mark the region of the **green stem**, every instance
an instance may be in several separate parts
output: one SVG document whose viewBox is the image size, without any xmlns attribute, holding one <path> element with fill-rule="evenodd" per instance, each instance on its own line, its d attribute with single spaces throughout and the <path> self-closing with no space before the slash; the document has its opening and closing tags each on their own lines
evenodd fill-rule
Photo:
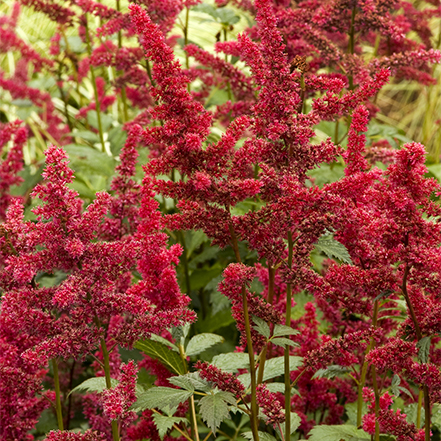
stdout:
<svg viewBox="0 0 441 441">
<path fill-rule="evenodd" d="M 268 297 L 267 301 L 271 306 L 273 302 L 274 293 L 275 275 L 275 268 L 268 264 L 269 283 L 268 284 Z M 260 358 L 257 380 L 257 384 L 261 384 L 263 382 L 263 378 L 264 368 L 266 360 L 268 349 L 271 344 L 272 343 L 268 342 L 263 349 Z"/>
<path fill-rule="evenodd" d="M 195 438 L 196 441 L 199 441 L 199 436 L 197 423 L 195 406 L 194 395 L 192 395 L 189 399 L 189 404 L 191 419 L 192 430 L 192 434 Z M 185 373 L 188 373 L 188 369 L 187 358 L 185 351 L 185 350 L 182 344 L 178 345 L 180 357 L 182 361 L 184 367 Z"/>
<path fill-rule="evenodd" d="M 111 382 L 110 371 L 110 363 L 109 354 L 105 340 L 102 337 L 101 342 L 101 348 L 103 356 L 104 367 L 106 386 L 108 390 L 112 388 Z M 118 424 L 116 420 L 111 420 L 112 433 L 113 441 L 119 441 L 120 439 L 119 435 Z"/>
<path fill-rule="evenodd" d="M 375 434 L 374 439 L 375 441 L 379 441 L 380 440 L 379 435 L 380 437 L 379 428 L 379 401 L 380 397 L 379 392 L 377 381 L 376 370 L 375 366 L 372 366 L 372 378 L 374 391 L 375 401 Z"/>
<path fill-rule="evenodd" d="M 356 7 L 354 6 L 352 10 L 351 21 L 351 25 L 349 33 L 349 38 L 348 51 L 350 54 L 354 54 L 355 42 L 355 30 L 354 26 L 356 13 Z M 353 90 L 354 88 L 353 79 L 353 75 L 349 75 L 348 77 L 349 83 L 349 90 Z"/>
<path fill-rule="evenodd" d="M 419 325 L 417 319 L 414 309 L 407 290 L 407 279 L 409 274 L 410 268 L 406 263 L 406 267 L 404 273 L 402 285 L 402 292 L 407 304 L 411 318 L 415 328 L 415 332 L 418 340 L 422 340 L 422 333 Z M 423 386 L 424 401 L 425 417 L 425 441 L 430 441 L 431 423 L 431 409 L 429 393 L 428 387 L 425 383 Z M 408 237 L 406 237 L 405 244 L 407 247 L 408 243 Z"/>
<path fill-rule="evenodd" d="M 57 419 L 58 427 L 59 430 L 64 430 L 62 412 L 61 399 L 61 395 L 59 377 L 58 362 L 55 358 L 51 360 L 53 369 L 54 381 L 56 397 L 55 403 Z"/>
<path fill-rule="evenodd" d="M 128 108 L 127 101 L 126 90 L 124 86 L 122 86 L 121 89 L 121 99 L 123 106 L 123 122 L 127 122 L 129 118 L 128 117 Z M 119 31 L 118 32 L 118 47 L 121 48 L 122 46 L 122 34 L 121 30 Z M 120 4 L 120 0 L 116 0 L 116 7 L 117 11 L 121 10 Z M 118 74 L 122 71 L 117 71 Z"/>
<path fill-rule="evenodd" d="M 288 441 L 290 439 L 291 429 L 291 392 L 290 369 L 289 357 L 290 355 L 290 347 L 288 344 L 284 351 L 284 366 L 285 388 L 285 436 Z M 292 292 L 292 284 L 288 282 L 287 287 L 286 310 L 285 322 L 286 326 L 291 326 L 291 314 Z M 293 245 L 292 232 L 288 231 L 288 266 L 290 270 L 292 268 L 293 254 Z"/>
<path fill-rule="evenodd" d="M 360 427 L 362 422 L 362 417 L 363 395 L 363 388 L 365 384 L 366 380 L 368 365 L 367 361 L 364 361 L 361 371 L 360 379 L 358 383 L 358 388 L 357 411 L 357 427 Z M 377 326 L 379 306 L 378 299 L 374 303 L 373 318 L 372 323 L 375 328 Z M 365 354 L 367 355 L 374 347 L 374 340 L 375 339 L 371 338 Z"/>
<path fill-rule="evenodd" d="M 418 401 L 417 410 L 416 425 L 417 429 L 420 429 L 421 427 L 421 416 L 422 406 L 423 396 L 424 394 L 422 389 L 419 389 Z"/>
<path fill-rule="evenodd" d="M 252 343 L 250 320 L 248 309 L 246 287 L 243 285 L 242 290 L 243 309 L 248 352 L 249 356 L 251 383 L 251 413 L 250 417 L 251 423 L 251 428 L 254 441 L 259 441 L 258 426 L 258 409 L 256 393 L 256 388 L 257 384 L 256 379 L 256 371 L 254 359 L 254 349 Z M 238 243 L 233 224 L 230 221 L 229 226 L 231 241 L 237 262 L 241 264 L 241 259 L 238 246 Z"/>
<path fill-rule="evenodd" d="M 90 69 L 91 74 L 95 100 L 95 104 L 97 116 L 98 127 L 100 140 L 102 147 L 102 152 L 105 152 L 105 145 L 103 132 L 101 118 L 100 105 L 95 75 L 94 68 L 91 64 Z M 89 31 L 88 26 L 87 15 L 86 13 L 85 27 L 86 41 L 89 58 L 92 52 L 90 41 Z"/>
</svg>

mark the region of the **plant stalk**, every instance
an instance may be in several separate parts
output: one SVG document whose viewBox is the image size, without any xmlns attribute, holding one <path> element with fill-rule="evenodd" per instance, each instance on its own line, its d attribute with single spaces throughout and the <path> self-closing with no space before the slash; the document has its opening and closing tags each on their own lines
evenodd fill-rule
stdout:
<svg viewBox="0 0 441 441">
<path fill-rule="evenodd" d="M 285 438 L 289 441 L 291 430 L 291 392 L 290 369 L 289 356 L 290 358 L 290 347 L 288 344 L 284 351 L 284 366 L 285 388 Z M 286 309 L 285 322 L 285 326 L 291 326 L 292 292 L 292 284 L 288 282 L 287 287 Z M 292 268 L 293 254 L 293 243 L 292 232 L 288 231 L 288 266 L 290 270 Z"/>
<path fill-rule="evenodd" d="M 258 409 L 256 393 L 256 388 L 257 384 L 256 379 L 256 371 L 254 359 L 254 350 L 252 342 L 250 319 L 248 311 L 247 295 L 245 286 L 243 286 L 242 291 L 243 309 L 248 352 L 249 356 L 251 383 L 251 413 L 250 417 L 251 423 L 251 427 L 254 441 L 259 441 L 258 426 Z M 229 226 L 231 241 L 237 262 L 241 264 L 241 259 L 238 246 L 238 242 L 233 225 L 230 220 Z"/>
<path fill-rule="evenodd" d="M 95 100 L 95 104 L 97 116 L 98 127 L 100 140 L 102 147 L 102 152 L 105 152 L 105 145 L 102 125 L 101 116 L 100 105 L 94 69 L 94 68 L 91 64 L 90 69 L 91 74 Z M 89 33 L 88 23 L 87 18 L 87 13 L 86 16 L 85 27 L 86 41 L 87 47 L 89 58 L 92 52 Z"/>
<path fill-rule="evenodd" d="M 106 386 L 108 390 L 112 388 L 111 382 L 110 371 L 110 363 L 109 354 L 105 340 L 102 337 L 101 342 L 101 348 L 103 356 L 104 367 Z M 118 424 L 116 420 L 112 420 L 111 423 L 112 431 L 112 435 L 113 441 L 119 441 L 120 439 L 119 435 Z"/>
<path fill-rule="evenodd" d="M 55 390 L 56 396 L 55 404 L 57 417 L 58 429 L 62 431 L 64 430 L 62 412 L 61 399 L 61 395 L 59 377 L 58 362 L 55 358 L 51 360 L 53 369 L 54 381 Z"/>
</svg>

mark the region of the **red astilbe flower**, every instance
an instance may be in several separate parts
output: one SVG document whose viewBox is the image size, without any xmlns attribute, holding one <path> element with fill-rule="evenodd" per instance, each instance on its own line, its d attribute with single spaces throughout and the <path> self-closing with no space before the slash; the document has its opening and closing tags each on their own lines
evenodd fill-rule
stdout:
<svg viewBox="0 0 441 441">
<path fill-rule="evenodd" d="M 19 185 L 23 180 L 18 176 L 18 172 L 22 170 L 23 166 L 23 146 L 27 139 L 27 129 L 21 125 L 21 121 L 17 121 L 0 126 L 0 154 L 11 139 L 13 144 L 0 164 L 0 220 L 5 220 L 6 210 L 10 203 L 12 197 L 9 193 L 10 188 L 15 185 Z"/>
<path fill-rule="evenodd" d="M 52 146 L 46 151 L 47 167 L 43 174 L 45 182 L 36 187 L 33 194 L 41 199 L 43 204 L 34 209 L 38 222 L 23 221 L 23 209 L 18 201 L 14 201 L 7 213 L 7 220 L 3 226 L 0 247 L 4 267 L 0 274 L 1 287 L 4 292 L 0 312 L 0 335 L 8 344 L 17 345 L 18 356 L 22 362 L 41 370 L 50 358 L 81 358 L 96 350 L 100 341 L 111 333 L 112 343 L 130 347 L 139 338 L 194 319 L 194 314 L 186 309 L 189 299 L 180 293 L 174 266 L 181 251 L 179 247 L 167 248 L 167 237 L 158 231 L 162 227 L 156 203 L 146 181 L 142 195 L 139 227 L 135 236 L 127 235 L 112 242 L 98 241 L 97 233 L 110 205 L 110 195 L 100 193 L 86 211 L 82 213 L 82 202 L 67 185 L 72 181 L 73 173 L 67 166 L 65 152 Z M 42 273 L 48 276 L 55 272 L 63 274 L 63 281 L 58 285 L 47 287 L 39 283 Z M 130 159 L 123 155 L 120 173 L 126 176 L 134 171 Z M 137 267 L 142 279 L 138 284 L 132 285 L 132 271 Z M 129 155 L 133 146 L 128 142 L 125 152 Z M 39 387 L 33 387 L 34 394 Z M 23 413 L 17 412 L 17 419 Z M 12 416 L 12 426 L 16 419 Z M 117 322 L 111 321 L 118 316 Z"/>
<path fill-rule="evenodd" d="M 224 271 L 224 279 L 219 285 L 219 291 L 232 301 L 232 315 L 236 320 L 238 329 L 241 331 L 241 344 L 246 346 L 246 340 L 245 325 L 243 309 L 242 289 L 246 290 L 249 315 L 254 315 L 269 323 L 282 323 L 283 319 L 283 315 L 263 299 L 248 291 L 248 287 L 255 275 L 255 269 L 240 263 L 235 264 L 230 264 Z M 264 337 L 258 333 L 255 329 L 251 329 L 252 340 L 256 350 L 260 350 L 266 341 Z"/>
<path fill-rule="evenodd" d="M 241 382 L 232 374 L 221 370 L 215 366 L 205 362 L 198 361 L 194 366 L 195 368 L 199 370 L 199 375 L 203 378 L 210 382 L 219 389 L 223 391 L 231 392 L 237 399 L 241 398 L 244 394 L 245 388 Z"/>
<path fill-rule="evenodd" d="M 387 392 L 379 397 L 379 407 L 378 422 L 380 430 L 380 433 L 384 433 L 394 435 L 398 441 L 422 441 L 425 439 L 424 434 L 424 430 L 418 430 L 413 423 L 408 423 L 406 419 L 406 414 L 403 414 L 400 409 L 394 410 L 390 409 L 390 407 L 393 403 L 393 397 Z M 363 416 L 363 429 L 370 434 L 375 434 L 375 400 L 373 391 L 364 387 L 363 392 L 364 399 L 369 402 L 368 407 L 369 412 Z"/>
<path fill-rule="evenodd" d="M 89 429 L 84 433 L 73 432 L 67 431 L 51 431 L 45 439 L 44 441 L 106 441 L 107 439 L 105 435 Z"/>
<path fill-rule="evenodd" d="M 270 392 L 265 384 L 258 384 L 256 390 L 256 395 L 258 404 L 261 408 L 262 412 L 267 418 L 267 424 L 271 424 L 275 427 L 285 422 L 285 414 L 284 409 L 280 402 L 277 398 L 276 395 Z"/>
<path fill-rule="evenodd" d="M 114 388 L 103 391 L 103 403 L 104 413 L 112 420 L 117 420 L 126 426 L 136 418 L 136 414 L 128 409 L 136 401 L 135 388 L 136 384 L 137 368 L 132 360 L 125 364 L 121 365 L 120 383 Z"/>
</svg>

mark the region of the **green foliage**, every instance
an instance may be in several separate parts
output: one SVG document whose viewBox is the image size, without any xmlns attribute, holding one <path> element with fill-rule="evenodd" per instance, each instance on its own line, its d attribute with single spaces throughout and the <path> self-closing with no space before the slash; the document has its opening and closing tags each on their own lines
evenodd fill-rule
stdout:
<svg viewBox="0 0 441 441">
<path fill-rule="evenodd" d="M 426 336 L 419 340 L 416 346 L 417 346 L 418 350 L 418 360 L 422 363 L 427 363 L 429 360 L 429 355 L 431 342 L 431 338 L 430 336 Z"/>
<path fill-rule="evenodd" d="M 178 424 L 184 422 L 189 424 L 187 418 L 166 416 L 158 414 L 153 414 L 153 420 L 158 431 L 159 436 L 162 440 L 167 433 L 171 429 L 174 424 Z"/>
<path fill-rule="evenodd" d="M 132 405 L 131 409 L 136 412 L 143 411 L 147 409 L 151 409 L 156 408 L 170 415 L 174 414 L 179 404 L 187 400 L 194 393 L 191 391 L 159 386 L 158 386 L 159 387 L 154 387 L 140 394 L 136 402 Z"/>
<path fill-rule="evenodd" d="M 233 373 L 238 372 L 239 369 L 249 369 L 249 355 L 246 353 L 226 353 L 215 356 L 212 361 L 212 364 L 224 371 Z"/>
<path fill-rule="evenodd" d="M 88 393 L 95 392 L 99 393 L 107 389 L 105 377 L 94 377 L 86 380 L 79 385 L 72 389 L 69 394 L 76 392 L 84 392 Z M 112 388 L 118 385 L 119 381 L 115 379 L 111 378 L 111 384 Z"/>
<path fill-rule="evenodd" d="M 320 425 L 314 427 L 309 433 L 309 441 L 353 441 L 370 440 L 372 436 L 352 425 Z"/>
<path fill-rule="evenodd" d="M 157 341 L 147 340 L 142 341 L 135 342 L 135 347 L 153 358 L 157 359 L 168 369 L 172 372 L 176 374 L 181 374 L 181 375 L 186 373 L 186 369 L 181 358 L 177 353 L 172 351 L 164 344 Z"/>
<path fill-rule="evenodd" d="M 332 365 L 324 369 L 320 369 L 316 371 L 312 378 L 324 378 L 331 379 L 337 376 L 341 376 L 347 374 L 351 370 L 347 367 L 345 367 L 337 365 Z"/>
<path fill-rule="evenodd" d="M 217 344 L 224 342 L 224 338 L 218 335 L 209 333 L 199 334 L 194 336 L 189 342 L 185 350 L 187 356 L 197 355 L 201 353 L 207 349 Z"/>
<path fill-rule="evenodd" d="M 339 260 L 344 263 L 352 264 L 351 258 L 345 246 L 333 238 L 332 234 L 325 234 L 320 237 L 318 241 L 315 245 L 316 250 L 323 253 L 330 258 L 333 259 Z"/>
<path fill-rule="evenodd" d="M 234 395 L 229 392 L 221 391 L 217 392 L 213 392 L 203 397 L 199 402 L 202 419 L 206 422 L 207 426 L 213 431 L 214 435 L 224 419 L 230 418 L 228 403 L 235 406 L 236 402 Z"/>
</svg>

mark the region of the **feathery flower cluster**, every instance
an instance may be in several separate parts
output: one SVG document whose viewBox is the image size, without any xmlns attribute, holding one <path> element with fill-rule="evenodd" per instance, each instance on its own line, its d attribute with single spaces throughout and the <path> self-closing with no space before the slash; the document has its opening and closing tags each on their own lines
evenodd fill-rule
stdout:
<svg viewBox="0 0 441 441">
<path fill-rule="evenodd" d="M 241 382 L 232 374 L 227 372 L 224 372 L 215 366 L 205 362 L 198 361 L 194 366 L 195 368 L 199 370 L 199 375 L 203 378 L 212 383 L 221 390 L 225 391 L 230 392 L 235 395 L 237 399 L 241 398 L 244 394 L 245 388 Z"/>
</svg>

